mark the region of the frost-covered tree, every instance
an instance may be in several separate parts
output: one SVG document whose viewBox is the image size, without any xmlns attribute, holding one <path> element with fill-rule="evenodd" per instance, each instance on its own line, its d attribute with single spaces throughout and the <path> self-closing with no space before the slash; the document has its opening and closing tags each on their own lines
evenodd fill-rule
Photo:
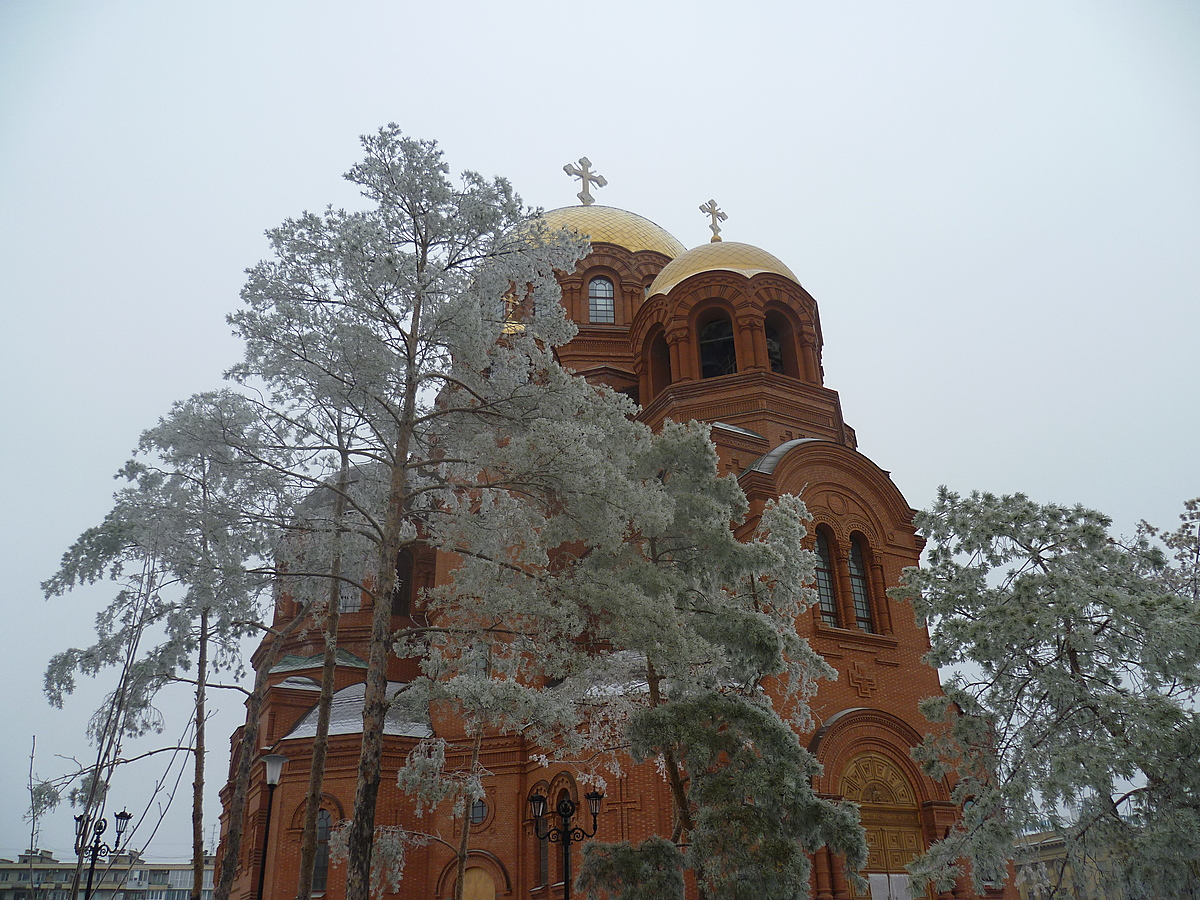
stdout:
<svg viewBox="0 0 1200 900">
<path fill-rule="evenodd" d="M 810 727 L 808 702 L 817 679 L 833 673 L 796 632 L 796 621 L 813 601 L 814 554 L 801 548 L 808 513 L 797 498 L 786 496 L 766 508 L 754 532 L 737 537 L 732 527 L 744 524 L 747 502 L 734 477 L 718 477 L 717 457 L 705 426 L 668 424 L 635 460 L 643 499 L 620 545 L 594 550 L 571 575 L 579 583 L 593 638 L 607 653 L 576 671 L 563 672 L 570 679 L 625 686 L 623 690 L 592 691 L 593 703 L 604 707 L 594 721 L 617 725 L 617 733 L 598 743 L 622 742 L 637 760 L 657 760 L 669 782 L 677 820 L 670 844 L 656 838 L 640 846 L 588 844 L 581 882 L 591 893 L 606 890 L 627 899 L 682 896 L 682 870 L 691 868 L 705 897 L 732 897 L 740 890 L 783 899 L 809 896 L 809 853 L 827 844 L 857 870 L 866 860 L 866 846 L 855 808 L 818 798 L 811 788 L 818 763 L 800 744 L 796 732 Z"/>
<path fill-rule="evenodd" d="M 271 582 L 262 565 L 273 557 L 271 521 L 278 518 L 279 482 L 259 464 L 263 436 L 257 408 L 235 392 L 219 391 L 176 403 L 170 414 L 142 435 L 136 456 L 119 473 L 130 485 L 116 493 L 113 507 L 101 524 L 86 531 L 63 556 L 60 570 L 42 586 L 48 597 L 109 577 L 120 586 L 114 601 L 97 617 L 97 642 L 88 648 L 64 650 L 51 660 L 45 679 L 46 694 L 55 706 L 74 688 L 76 673 L 94 675 L 108 666 L 120 669 L 120 683 L 93 720 L 91 734 L 99 752 L 83 807 L 86 818 L 96 816 L 103 796 L 97 792 L 121 761 L 121 739 L 162 729 L 153 701 L 162 686 L 183 681 L 194 685 L 193 733 L 193 900 L 200 897 L 203 872 L 203 793 L 206 755 L 205 736 L 207 691 L 214 671 L 225 670 L 236 678 L 242 671 L 240 640 L 258 626 L 258 594 Z M 248 455 L 237 448 L 256 448 L 257 454 Z"/>
<path fill-rule="evenodd" d="M 1154 542 L 1155 531 L 1144 526 L 1133 540 L 1121 541 L 1109 535 L 1110 519 L 1090 509 L 1037 504 L 1021 494 L 1001 497 L 979 492 L 964 498 L 943 488 L 935 505 L 916 520 L 928 540 L 928 567 L 908 570 L 892 597 L 910 600 L 931 629 L 931 663 L 957 669 L 943 697 L 925 702 L 926 715 L 945 723 L 945 730 L 927 738 L 917 754 L 930 774 L 958 773 L 954 799 L 965 806 L 963 824 L 918 862 L 919 876 L 948 879 L 958 858 L 970 858 L 976 883 L 1002 880 L 1019 833 L 1054 829 L 1065 839 L 1070 870 L 1081 880 L 1102 860 L 1107 890 L 1131 898 L 1199 896 L 1200 880 L 1200 714 L 1195 707 L 1200 681 L 1200 600 L 1195 589 L 1195 502 L 1182 527 L 1164 538 L 1177 555 L 1174 565 Z"/>
<path fill-rule="evenodd" d="M 628 421 L 629 403 L 560 369 L 552 351 L 575 333 L 559 302 L 554 270 L 571 270 L 581 250 L 578 240 L 544 233 L 503 179 L 487 180 L 469 171 L 454 183 L 436 145 L 406 138 L 393 126 L 363 139 L 367 157 L 348 174 L 367 200 L 366 209 L 301 215 L 269 233 L 275 257 L 253 268 L 242 295 L 247 308 L 230 318 L 248 348 L 233 377 L 266 386 L 274 411 L 289 423 L 296 464 L 288 474 L 296 484 L 342 495 L 355 532 L 373 545 L 359 585 L 373 601 L 359 779 L 346 839 L 348 900 L 364 900 L 368 895 L 384 720 L 388 705 L 386 665 L 394 640 L 389 602 L 399 552 L 419 541 L 461 553 L 494 574 L 513 572 L 510 594 L 495 576 L 486 591 L 462 573 L 453 595 L 475 600 L 454 607 L 470 613 L 430 624 L 419 650 L 435 673 L 429 684 L 453 684 L 456 703 L 469 694 L 479 661 L 463 666 L 451 637 L 497 630 L 492 611 L 521 594 L 529 610 L 538 610 L 539 583 L 527 573 L 545 567 L 550 548 L 610 529 L 602 540 L 614 538 L 613 486 L 598 487 L 608 459 L 642 437 L 644 429 Z M 493 716 L 496 685 L 516 694 L 521 655 L 503 647 L 507 639 L 470 644 L 494 647 L 479 703 Z M 354 490 L 339 490 L 334 478 L 343 448 L 355 471 Z M 321 547 L 338 528 L 308 531 L 308 548 Z M 354 423 L 351 441 L 329 427 L 336 418 Z"/>
</svg>

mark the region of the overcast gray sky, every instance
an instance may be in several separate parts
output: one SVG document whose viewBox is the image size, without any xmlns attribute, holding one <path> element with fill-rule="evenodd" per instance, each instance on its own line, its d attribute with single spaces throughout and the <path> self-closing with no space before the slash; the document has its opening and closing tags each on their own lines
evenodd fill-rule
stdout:
<svg viewBox="0 0 1200 900">
<path fill-rule="evenodd" d="M 937 486 L 1026 492 L 1043 501 L 1081 502 L 1108 512 L 1127 534 L 1140 517 L 1171 524 L 1183 499 L 1200 494 L 1196 470 L 1200 259 L 1200 5 L 1186 0 L 938 2 L 537 2 L 77 2 L 0 0 L 0 409 L 5 434 L 0 495 L 6 666 L 0 744 L 0 855 L 12 857 L 29 843 L 21 817 L 31 735 L 38 734 L 38 771 L 48 776 L 63 767 L 53 754 L 87 756 L 83 725 L 101 690 L 91 685 L 59 712 L 41 698 L 41 674 L 51 653 L 86 640 L 106 589 L 44 602 L 38 588 L 73 539 L 107 512 L 115 473 L 139 436 L 175 400 L 215 386 L 240 353 L 223 317 L 236 307 L 244 270 L 267 252 L 262 231 L 303 210 L 355 202 L 341 175 L 358 157 L 358 135 L 395 120 L 409 135 L 440 140 L 452 167 L 508 176 L 529 204 L 550 208 L 577 202 L 562 165 L 586 154 L 609 182 L 597 201 L 645 214 L 691 247 L 709 238 L 699 204 L 714 197 L 729 215 L 723 236 L 763 246 L 786 262 L 821 305 L 827 384 L 839 391 L 862 450 L 891 473 L 913 507 L 929 505 Z M 212 728 L 211 825 L 241 700 L 225 698 Z M 186 776 L 177 809 L 149 847 L 152 858 L 187 857 Z M 150 801 L 150 765 L 116 785 L 115 800 L 134 809 Z M 41 845 L 70 856 L 71 812 L 62 809 L 45 824 Z"/>
</svg>

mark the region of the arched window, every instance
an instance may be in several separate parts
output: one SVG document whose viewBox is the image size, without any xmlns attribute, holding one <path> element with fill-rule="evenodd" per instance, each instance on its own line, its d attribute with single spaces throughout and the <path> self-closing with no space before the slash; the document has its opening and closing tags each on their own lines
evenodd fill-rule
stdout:
<svg viewBox="0 0 1200 900">
<path fill-rule="evenodd" d="M 860 538 L 852 538 L 849 562 L 850 583 L 856 621 L 859 628 L 871 634 L 876 631 L 872 613 L 870 591 L 864 554 Z"/>
<path fill-rule="evenodd" d="M 726 314 L 719 314 L 699 327 L 698 338 L 702 379 L 737 373 L 736 350 L 732 322 Z"/>
<path fill-rule="evenodd" d="M 331 828 L 331 815 L 327 810 L 321 809 L 318 814 L 317 821 L 317 841 L 312 888 L 313 893 L 325 891 L 327 887 L 329 864 L 329 843 Z"/>
<path fill-rule="evenodd" d="M 769 364 L 772 372 L 793 377 L 800 377 L 794 332 L 791 322 L 776 310 L 768 313 L 765 319 L 764 329 Z"/>
<path fill-rule="evenodd" d="M 589 308 L 589 322 L 593 323 L 610 324 L 614 323 L 614 302 L 615 292 L 612 280 L 606 277 L 600 276 L 591 279 L 588 286 Z"/>
<path fill-rule="evenodd" d="M 391 597 L 392 615 L 406 616 L 411 615 L 413 591 L 414 557 L 408 549 L 401 549 L 398 555 L 396 569 L 396 580 Z"/>
<path fill-rule="evenodd" d="M 817 566 L 816 571 L 816 580 L 820 614 L 823 622 L 831 627 L 839 627 L 840 623 L 832 558 L 828 540 L 822 531 L 818 531 L 816 541 Z"/>
</svg>

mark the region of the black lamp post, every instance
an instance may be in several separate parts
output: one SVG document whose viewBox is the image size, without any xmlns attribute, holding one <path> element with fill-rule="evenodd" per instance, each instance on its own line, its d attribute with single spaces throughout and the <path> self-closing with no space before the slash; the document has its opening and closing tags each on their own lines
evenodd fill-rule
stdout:
<svg viewBox="0 0 1200 900">
<path fill-rule="evenodd" d="M 114 843 L 110 846 L 102 841 L 102 836 L 109 825 L 105 818 L 98 818 L 92 825 L 90 838 L 88 832 L 89 823 L 86 814 L 75 815 L 76 825 L 75 851 L 79 857 L 90 856 L 84 900 L 91 900 L 95 867 L 98 859 L 105 859 L 121 850 L 121 843 L 133 814 L 124 809 L 114 816 L 116 836 Z"/>
<path fill-rule="evenodd" d="M 571 821 L 577 809 L 575 802 L 564 796 L 558 803 L 553 813 L 558 816 L 560 824 L 554 825 L 544 819 L 547 809 L 547 798 L 540 794 L 533 794 L 528 798 L 535 826 L 535 833 L 538 839 L 561 843 L 562 849 L 564 893 L 563 900 L 571 900 L 571 867 L 570 846 L 572 842 L 576 842 L 595 836 L 597 829 L 597 822 L 603 795 L 594 791 L 584 795 L 593 820 L 591 832 L 587 832 L 580 828 L 571 826 Z"/>
<path fill-rule="evenodd" d="M 268 754 L 263 757 L 265 768 L 265 777 L 268 790 L 268 797 L 260 866 L 260 872 L 257 890 L 257 900 L 263 900 L 268 849 L 268 843 L 274 792 L 280 781 L 284 765 L 287 761 L 287 757 L 279 754 Z"/>
</svg>

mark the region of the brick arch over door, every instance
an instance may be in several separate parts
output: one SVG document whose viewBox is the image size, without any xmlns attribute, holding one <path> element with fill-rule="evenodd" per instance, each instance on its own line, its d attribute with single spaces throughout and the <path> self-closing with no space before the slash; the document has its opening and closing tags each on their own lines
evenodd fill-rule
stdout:
<svg viewBox="0 0 1200 900">
<path fill-rule="evenodd" d="M 493 853 L 482 850 L 469 850 L 465 868 L 464 888 L 476 890 L 476 897 L 490 899 L 485 892 L 489 883 L 494 892 L 491 896 L 497 898 L 512 895 L 513 885 L 507 869 L 501 859 Z M 443 867 L 438 878 L 435 897 L 440 900 L 454 896 L 454 890 L 457 873 L 457 860 L 451 859 Z M 481 870 L 475 875 L 471 875 L 471 869 Z"/>
</svg>

